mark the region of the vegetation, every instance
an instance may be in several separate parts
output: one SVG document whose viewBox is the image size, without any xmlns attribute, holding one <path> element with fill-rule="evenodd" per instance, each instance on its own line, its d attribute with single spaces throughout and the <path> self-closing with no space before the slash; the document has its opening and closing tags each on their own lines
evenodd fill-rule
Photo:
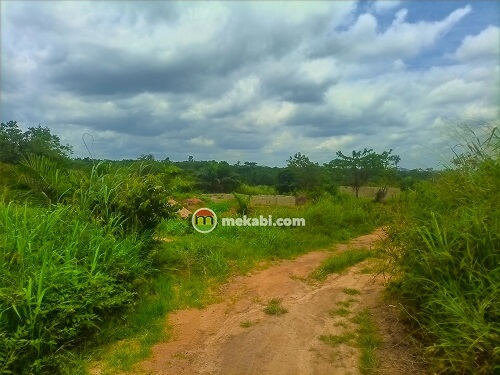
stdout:
<svg viewBox="0 0 500 375">
<path fill-rule="evenodd" d="M 290 157 L 285 168 L 267 167 L 248 162 L 231 165 L 223 161 L 184 161 L 156 160 L 152 154 L 141 155 L 137 160 L 107 161 L 71 158 L 71 147 L 61 145 L 59 138 L 40 126 L 22 131 L 15 121 L 0 124 L 0 373 L 33 374 L 70 374 L 83 367 L 81 358 L 91 349 L 97 358 L 106 357 L 107 366 L 124 371 L 149 353 L 150 345 L 168 335 L 162 328 L 165 313 L 184 307 L 201 307 L 214 300 L 213 289 L 231 275 L 246 273 L 262 262 L 289 258 L 361 235 L 391 220 L 383 258 L 392 276 L 391 291 L 398 295 L 418 337 L 427 345 L 427 355 L 436 373 L 462 373 L 489 374 L 499 370 L 500 314 L 500 239 L 499 220 L 500 185 L 499 134 L 495 127 L 485 136 L 470 133 L 463 152 L 457 152 L 452 165 L 443 171 L 398 169 L 399 157 L 390 152 L 354 151 L 350 157 L 339 151 L 336 158 L 322 167 L 300 152 Z M 222 218 L 249 213 L 266 217 L 303 217 L 307 227 L 219 227 L 203 237 L 175 213 L 181 206 L 169 204 L 169 198 L 182 199 L 205 193 L 234 192 L 234 200 L 218 203 L 203 199 Z M 378 340 L 374 323 L 366 310 L 355 315 L 357 345 L 362 349 L 361 371 L 368 374 L 376 365 L 375 350 Z M 350 185 L 357 191 L 361 185 L 398 186 L 404 191 L 400 198 L 383 204 L 338 193 L 339 185 Z M 336 254 L 324 262 L 311 276 L 322 279 L 378 254 L 372 251 L 355 249 Z M 277 193 L 307 196 L 308 203 L 297 207 L 251 207 L 245 196 Z M 272 299 L 264 310 L 277 315 L 287 312 L 279 299 Z M 349 315 L 350 300 L 340 302 L 331 314 L 338 316 Z M 321 339 L 332 345 L 355 338 L 325 336 Z M 94 347 L 106 347 L 120 339 L 123 347 L 103 353 Z M 358 290 L 346 288 L 342 291 L 349 296 L 359 294 Z M 240 326 L 247 327 L 254 323 L 246 320 Z"/>
<path fill-rule="evenodd" d="M 437 373 L 459 373 L 492 374 L 499 370 L 500 314 L 500 209 L 500 163 L 499 154 L 500 146 L 498 128 L 486 128 L 483 134 L 468 128 L 464 151 L 457 154 L 454 160 L 455 169 L 443 171 L 435 183 L 421 182 L 415 186 L 415 191 L 400 202 L 400 208 L 394 212 L 395 219 L 389 230 L 389 240 L 385 247 L 389 267 L 394 275 L 392 290 L 398 294 L 404 303 L 405 309 L 419 336 L 427 345 L 427 355 Z"/>
<path fill-rule="evenodd" d="M 378 333 L 377 327 L 368 309 L 366 309 L 357 313 L 352 320 L 354 323 L 358 324 L 356 339 L 356 345 L 360 348 L 361 354 L 359 365 L 360 372 L 366 375 L 373 374 L 378 365 L 378 360 L 375 351 L 380 345 L 382 341 Z"/>
<path fill-rule="evenodd" d="M 329 274 L 334 273 L 340 273 L 352 266 L 365 260 L 370 257 L 374 257 L 374 251 L 361 249 L 362 250 L 353 250 L 351 249 L 332 256 L 327 259 L 312 273 L 312 277 L 321 280 L 325 279 Z"/>
<path fill-rule="evenodd" d="M 269 315 L 275 315 L 277 316 L 282 315 L 288 312 L 288 310 L 282 306 L 281 301 L 282 303 L 282 299 L 274 298 L 270 300 L 269 299 L 267 306 L 264 308 L 264 312 Z"/>
</svg>

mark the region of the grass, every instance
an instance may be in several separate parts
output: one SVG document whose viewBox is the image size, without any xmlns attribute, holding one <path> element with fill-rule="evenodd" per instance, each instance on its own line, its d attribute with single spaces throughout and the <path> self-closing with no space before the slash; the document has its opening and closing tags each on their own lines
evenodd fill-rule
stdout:
<svg viewBox="0 0 500 375">
<path fill-rule="evenodd" d="M 336 302 L 336 305 L 341 307 L 348 308 L 355 302 L 359 301 L 350 297 L 349 299 L 341 301 Z"/>
<path fill-rule="evenodd" d="M 421 183 L 403 200 L 393 214 L 394 221 L 389 227 L 388 240 L 384 247 L 386 270 L 392 273 L 391 291 L 400 299 L 413 330 L 426 347 L 426 354 L 431 366 L 430 372 L 443 373 L 456 373 L 493 374 L 499 371 L 500 355 L 498 343 L 500 339 L 500 307 L 499 300 L 500 280 L 500 205 L 500 136 L 498 127 L 485 127 L 490 133 L 480 134 L 468 128 L 462 154 L 457 154 L 449 169 L 441 172 L 436 181 Z"/>
<path fill-rule="evenodd" d="M 101 224 L 91 220 L 70 206 L 57 206 L 51 209 L 0 204 L 0 287 L 2 291 L 0 298 L 0 369 L 20 374 L 31 373 L 54 373 L 64 360 L 64 354 L 68 349 L 77 347 L 83 340 L 91 340 L 110 315 L 119 315 L 134 299 L 134 283 L 144 276 L 148 267 L 146 239 L 134 235 L 118 236 L 116 223 Z"/>
<path fill-rule="evenodd" d="M 378 364 L 378 360 L 376 356 L 375 351 L 380 345 L 382 341 L 378 333 L 376 325 L 369 311 L 366 309 L 359 312 L 353 317 L 352 321 L 358 325 L 356 340 L 356 344 L 359 348 L 361 352 L 359 367 L 361 373 L 365 375 L 373 374 L 377 368 Z"/>
<path fill-rule="evenodd" d="M 129 371 L 136 362 L 148 356 L 153 343 L 169 338 L 164 326 L 165 315 L 174 310 L 189 307 L 202 307 L 216 300 L 215 288 L 234 274 L 245 274 L 263 261 L 292 258 L 312 250 L 330 245 L 369 232 L 385 218 L 369 201 L 348 197 L 328 198 L 298 207 L 256 207 L 254 214 L 277 217 L 305 217 L 307 225 L 303 228 L 221 227 L 206 235 L 195 233 L 189 224 L 179 218 L 161 221 L 154 236 L 172 238 L 173 242 L 151 241 L 152 233 L 137 234 L 129 228 L 125 231 L 119 217 L 113 214 L 109 200 L 115 190 L 123 187 L 123 176 L 114 176 L 99 166 L 93 169 L 90 179 L 75 192 L 74 202 L 47 208 L 0 204 L 0 341 L 0 372 L 8 370 L 18 374 L 37 373 L 82 373 L 89 352 L 93 359 L 100 360 L 109 373 Z M 229 215 L 234 202 L 214 206 L 220 215 Z M 280 304 L 271 304 L 265 308 L 280 315 L 287 310 Z M 139 179 L 133 185 L 140 189 Z M 92 208 L 96 200 L 100 205 Z"/>
<path fill-rule="evenodd" d="M 239 323 L 240 327 L 244 328 L 248 328 L 253 326 L 256 323 L 250 320 L 246 320 Z"/>
<path fill-rule="evenodd" d="M 358 250 L 350 249 L 352 250 L 347 250 L 331 257 L 322 262 L 322 264 L 310 275 L 314 278 L 320 280 L 324 280 L 329 274 L 336 273 L 340 273 L 344 271 L 350 267 L 367 259 L 374 256 L 374 251 L 361 249 L 362 250 Z"/>
<path fill-rule="evenodd" d="M 288 312 L 288 310 L 282 306 L 281 301 L 282 303 L 282 299 L 274 298 L 270 300 L 269 300 L 267 305 L 264 309 L 264 312 L 269 315 L 274 315 L 279 316 L 284 314 Z"/>
<path fill-rule="evenodd" d="M 333 347 L 335 347 L 342 344 L 349 344 L 353 341 L 352 340 L 356 338 L 356 335 L 350 332 L 348 332 L 341 335 L 323 335 L 319 336 L 319 339 L 323 342 Z"/>
<path fill-rule="evenodd" d="M 344 307 L 340 307 L 340 308 L 330 310 L 329 313 L 330 316 L 340 316 L 345 317 L 349 315 L 350 314 L 350 310 Z"/>
<path fill-rule="evenodd" d="M 357 295 L 361 294 L 361 291 L 359 289 L 351 288 L 344 288 L 343 291 L 343 293 L 350 295 Z"/>
</svg>

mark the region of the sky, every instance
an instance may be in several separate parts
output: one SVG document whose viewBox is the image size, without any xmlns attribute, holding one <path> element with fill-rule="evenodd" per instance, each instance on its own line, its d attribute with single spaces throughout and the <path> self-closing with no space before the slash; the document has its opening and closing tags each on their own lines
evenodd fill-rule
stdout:
<svg viewBox="0 0 500 375">
<path fill-rule="evenodd" d="M 494 122 L 500 118 L 500 1 L 331 1 L 327 2 L 199 1 L 188 2 L 144 1 L 1 1 L 1 31 L 0 122 L 15 120 L 23 128 L 40 125 L 49 127 L 63 142 L 73 145 L 75 158 L 90 156 L 100 159 L 128 159 L 151 153 L 158 159 L 185 160 L 191 155 L 196 160 L 254 161 L 261 165 L 284 166 L 290 155 L 301 152 L 320 165 L 334 159 L 338 150 L 345 153 L 370 148 L 377 152 L 391 149 L 401 157 L 401 166 L 407 168 L 439 168 L 450 154 L 450 135 L 455 127 L 472 119 Z"/>
</svg>

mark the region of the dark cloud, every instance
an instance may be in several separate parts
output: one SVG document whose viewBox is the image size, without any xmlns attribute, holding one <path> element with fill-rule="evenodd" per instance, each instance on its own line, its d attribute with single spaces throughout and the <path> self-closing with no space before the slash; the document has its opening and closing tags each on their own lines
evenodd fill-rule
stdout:
<svg viewBox="0 0 500 375">
<path fill-rule="evenodd" d="M 498 112 L 496 100 L 499 94 L 498 61 L 491 57 L 500 43 L 498 20 L 492 22 L 491 14 L 498 6 L 456 4 L 441 6 L 439 15 L 429 13 L 432 5 L 401 3 L 393 7 L 375 3 L 323 2 L 235 2 L 112 2 L 16 2 L 1 2 L 1 121 L 16 120 L 26 127 L 40 124 L 51 127 L 67 143 L 75 144 L 76 154 L 87 155 L 80 137 L 87 132 L 92 134 L 96 151 L 100 157 L 135 157 L 142 153 L 158 153 L 158 157 L 186 158 L 191 154 L 201 159 L 255 160 L 260 163 L 283 165 L 289 156 L 298 151 L 323 160 L 344 147 L 398 148 L 410 158 L 433 158 L 414 145 L 428 145 L 441 136 L 442 117 L 475 112 L 479 117 L 494 118 Z"/>
</svg>

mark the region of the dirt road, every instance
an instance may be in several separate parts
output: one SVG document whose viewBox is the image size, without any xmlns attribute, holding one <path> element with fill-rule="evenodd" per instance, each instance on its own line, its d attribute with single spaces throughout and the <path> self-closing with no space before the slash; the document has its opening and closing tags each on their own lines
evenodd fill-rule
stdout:
<svg viewBox="0 0 500 375">
<path fill-rule="evenodd" d="M 169 323 L 173 328 L 173 340 L 156 345 L 150 358 L 138 365 L 134 373 L 161 375 L 182 375 L 205 374 L 230 375 L 259 375 L 358 374 L 359 350 L 353 344 L 343 344 L 333 347 L 319 340 L 320 335 L 330 334 L 339 335 L 356 328 L 348 318 L 331 315 L 330 311 L 338 306 L 337 302 L 355 298 L 350 309 L 352 314 L 368 307 L 378 325 L 384 342 L 378 352 L 381 361 L 378 372 L 385 374 L 417 374 L 422 372 L 413 362 L 404 330 L 398 322 L 395 308 L 382 300 L 383 277 L 360 271 L 368 265 L 364 262 L 339 275 L 332 275 L 323 282 L 311 283 L 307 276 L 332 252 L 324 251 L 309 253 L 294 260 L 281 262 L 270 268 L 232 279 L 222 290 L 222 302 L 201 310 L 195 309 L 179 311 L 169 316 Z M 348 249 L 371 248 L 384 233 L 380 229 L 369 235 L 362 236 L 332 250 L 336 252 Z M 268 315 L 262 310 L 270 298 L 282 298 L 282 304 L 289 312 L 279 316 Z M 344 292 L 344 288 L 356 288 L 362 293 L 356 296 L 349 296 Z"/>
</svg>

